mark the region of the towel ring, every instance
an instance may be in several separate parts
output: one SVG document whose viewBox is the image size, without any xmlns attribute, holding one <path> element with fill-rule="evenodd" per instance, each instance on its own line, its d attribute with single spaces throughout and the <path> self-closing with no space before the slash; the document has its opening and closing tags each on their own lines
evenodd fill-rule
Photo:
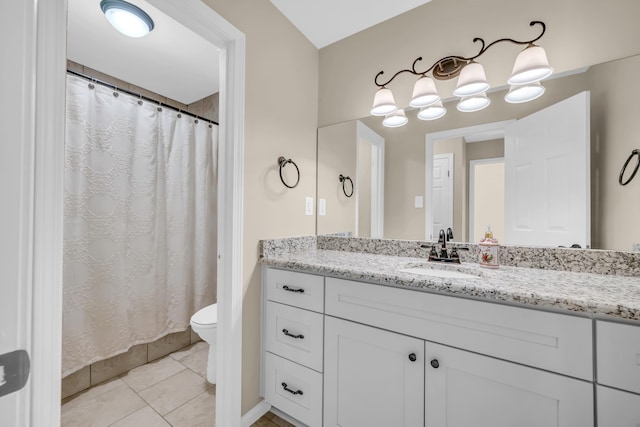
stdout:
<svg viewBox="0 0 640 427">
<path fill-rule="evenodd" d="M 346 197 L 352 197 L 354 190 L 354 186 L 353 182 L 349 176 L 343 176 L 341 173 L 339 176 L 339 180 L 342 184 L 342 190 Z M 345 183 L 348 179 L 351 185 L 351 191 L 348 195 L 345 187 Z"/>
<path fill-rule="evenodd" d="M 294 161 L 290 159 L 285 159 L 284 157 L 280 156 L 278 159 L 279 168 L 279 172 L 280 178 L 283 184 L 288 188 L 295 188 L 298 184 L 300 180 L 300 172 L 298 167 Z M 297 175 L 297 179 L 294 185 L 288 185 L 285 181 L 283 175 L 283 168 L 289 163 L 291 163 L 296 169 Z"/>
<path fill-rule="evenodd" d="M 630 155 L 625 162 L 621 170 L 619 177 L 619 184 L 623 186 L 627 185 L 634 178 L 640 167 L 640 149 L 634 149 Z M 630 176 L 627 180 L 623 182 L 623 176 L 628 165 L 634 156 L 638 156 L 638 159 L 634 169 Z"/>
</svg>

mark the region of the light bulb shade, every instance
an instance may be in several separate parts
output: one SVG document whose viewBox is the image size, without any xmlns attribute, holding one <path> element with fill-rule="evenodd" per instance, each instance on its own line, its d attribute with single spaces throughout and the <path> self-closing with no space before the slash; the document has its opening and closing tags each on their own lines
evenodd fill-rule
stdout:
<svg viewBox="0 0 640 427">
<path fill-rule="evenodd" d="M 471 62 L 464 67 L 460 73 L 458 80 L 457 86 L 453 93 L 456 97 L 463 97 L 470 96 L 484 92 L 489 89 L 489 84 L 486 79 L 485 71 L 482 65 L 476 62 Z"/>
<path fill-rule="evenodd" d="M 485 108 L 490 104 L 490 100 L 485 93 L 482 93 L 467 97 L 463 97 L 457 105 L 457 109 L 462 112 L 472 112 L 479 111 Z"/>
<path fill-rule="evenodd" d="M 535 82 L 530 84 L 524 85 L 511 86 L 510 90 L 508 92 L 505 96 L 505 101 L 509 103 L 522 103 L 526 102 L 531 101 L 538 98 L 544 94 L 545 89 L 539 82 Z"/>
<path fill-rule="evenodd" d="M 398 110 L 392 92 L 388 89 L 383 87 L 376 92 L 374 99 L 373 105 L 370 113 L 375 116 L 382 116 L 392 114 Z"/>
<path fill-rule="evenodd" d="M 122 0 L 101 0 L 100 6 L 106 18 L 113 27 L 121 33 L 127 36 L 135 38 L 143 37 L 151 31 L 154 27 L 154 22 L 148 14 L 138 7 L 132 4 Z"/>
<path fill-rule="evenodd" d="M 440 100 L 435 84 L 432 78 L 423 75 L 421 78 L 417 80 L 414 86 L 410 106 L 416 108 L 425 107 L 435 103 Z"/>
<path fill-rule="evenodd" d="M 435 103 L 429 106 L 421 108 L 416 117 L 421 120 L 434 120 L 443 117 L 446 113 L 446 109 L 443 105 L 441 99 Z"/>
<path fill-rule="evenodd" d="M 399 109 L 393 113 L 386 116 L 383 121 L 383 126 L 393 128 L 402 126 L 406 124 L 408 120 L 405 114 L 404 109 Z"/>
<path fill-rule="evenodd" d="M 519 53 L 514 64 L 511 77 L 507 80 L 510 85 L 522 85 L 536 82 L 544 79 L 552 74 L 553 70 L 549 65 L 545 51 L 542 47 L 532 44 Z"/>
</svg>

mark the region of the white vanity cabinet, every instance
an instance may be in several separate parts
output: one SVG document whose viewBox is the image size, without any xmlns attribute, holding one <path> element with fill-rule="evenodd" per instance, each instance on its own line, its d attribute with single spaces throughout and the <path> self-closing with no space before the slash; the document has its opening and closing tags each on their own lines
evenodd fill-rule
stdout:
<svg viewBox="0 0 640 427">
<path fill-rule="evenodd" d="M 340 319 L 326 316 L 325 329 L 324 426 L 396 426 L 413 427 L 424 426 L 424 341 L 410 337 Z"/>
<path fill-rule="evenodd" d="M 324 299 L 324 277 L 315 275 L 274 269 L 264 269 L 265 291 L 263 331 L 264 360 L 263 365 L 263 385 L 265 398 L 272 405 L 309 426 L 322 426 L 323 375 Z"/>
<path fill-rule="evenodd" d="M 597 320 L 596 325 L 596 383 L 597 381 L 596 392 L 598 423 L 599 427 L 613 426 L 620 427 L 635 427 L 640 426 L 640 326 Z"/>
</svg>

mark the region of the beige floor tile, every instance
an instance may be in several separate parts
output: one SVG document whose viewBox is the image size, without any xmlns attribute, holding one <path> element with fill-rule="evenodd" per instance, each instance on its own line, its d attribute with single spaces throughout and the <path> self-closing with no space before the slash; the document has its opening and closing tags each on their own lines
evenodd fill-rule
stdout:
<svg viewBox="0 0 640 427">
<path fill-rule="evenodd" d="M 142 365 L 147 362 L 147 344 L 143 344 L 134 346 L 126 353 L 101 361 L 95 363 L 91 365 L 91 382 L 93 386 L 106 380 L 117 376 L 134 368 Z"/>
<path fill-rule="evenodd" d="M 276 415 L 273 415 L 270 421 L 279 427 L 295 427 L 295 425 L 283 419 Z"/>
<path fill-rule="evenodd" d="M 61 394 L 61 398 L 64 399 L 90 387 L 90 367 L 86 366 L 78 371 L 62 379 Z"/>
<path fill-rule="evenodd" d="M 116 380 L 95 387 L 72 398 L 66 399 L 61 408 L 61 427 L 106 427 L 119 420 L 146 406 L 146 404 L 130 387 L 120 380 Z"/>
<path fill-rule="evenodd" d="M 198 351 L 180 360 L 180 363 L 192 370 L 202 377 L 206 379 L 207 372 L 208 356 L 208 349 Z"/>
<path fill-rule="evenodd" d="M 207 343 L 203 341 L 200 341 L 190 346 L 172 353 L 170 356 L 176 360 L 181 360 L 188 356 L 189 356 L 199 351 L 204 350 L 208 350 L 209 347 Z"/>
<path fill-rule="evenodd" d="M 258 420 L 258 421 L 251 425 L 251 427 L 276 427 L 278 426 L 268 419 L 264 417 L 263 417 Z"/>
<path fill-rule="evenodd" d="M 120 379 L 129 385 L 134 391 L 138 392 L 147 388 L 187 368 L 171 357 L 167 356 L 153 362 L 140 366 L 120 376 Z"/>
<path fill-rule="evenodd" d="M 201 377 L 190 370 L 186 369 L 140 392 L 139 395 L 161 415 L 165 415 L 213 386 Z"/>
<path fill-rule="evenodd" d="M 186 331 L 170 334 L 154 342 L 148 344 L 148 361 L 152 361 L 165 356 L 171 353 L 184 348 L 190 345 L 190 330 L 184 330 Z"/>
<path fill-rule="evenodd" d="M 146 406 L 141 409 L 113 424 L 109 427 L 171 427 L 171 425 L 149 406 Z"/>
<path fill-rule="evenodd" d="M 215 388 L 211 388 L 168 414 L 164 417 L 175 427 L 215 427 Z"/>
</svg>

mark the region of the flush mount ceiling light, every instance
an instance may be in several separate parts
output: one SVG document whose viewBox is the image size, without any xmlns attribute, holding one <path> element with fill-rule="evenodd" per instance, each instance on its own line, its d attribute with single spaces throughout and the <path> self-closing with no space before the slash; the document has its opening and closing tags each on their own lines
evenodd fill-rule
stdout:
<svg viewBox="0 0 640 427">
<path fill-rule="evenodd" d="M 553 70 L 549 65 L 544 48 L 534 44 L 546 33 L 546 25 L 540 21 L 531 21 L 530 26 L 540 25 L 541 33 L 531 40 L 519 41 L 509 38 L 498 39 L 488 44 L 481 38 L 477 37 L 472 40 L 481 43 L 480 51 L 476 55 L 469 57 L 454 55 L 443 57 L 424 71 L 416 71 L 416 65 L 424 58 L 418 57 L 413 63 L 411 68 L 398 71 L 387 82 L 378 82 L 384 71 L 380 71 L 375 77 L 374 82 L 379 89 L 375 95 L 371 115 L 386 116 L 382 123 L 386 126 L 395 127 L 402 126 L 407 120 L 403 109 L 398 109 L 391 90 L 386 87 L 400 74 L 407 73 L 420 77 L 415 84 L 409 106 L 413 108 L 421 108 L 417 117 L 422 120 L 433 120 L 445 115 L 446 111 L 441 102 L 433 79 L 447 80 L 459 77 L 453 95 L 460 98 L 457 109 L 464 112 L 480 111 L 491 103 L 485 93 L 489 88 L 484 69 L 476 60 L 490 48 L 495 45 L 504 42 L 527 46 L 517 57 L 508 83 L 512 86 L 505 98 L 506 102 L 515 103 L 525 102 L 535 99 L 544 93 L 544 88 L 538 82 L 550 76 Z M 401 110 L 403 119 L 397 118 Z M 434 78 L 428 77 L 428 72 Z"/>
<path fill-rule="evenodd" d="M 129 37 L 138 38 L 144 36 L 154 29 L 154 22 L 148 14 L 138 7 L 132 4 L 122 0 L 101 0 L 100 6 L 106 18 L 113 27 L 121 33 Z"/>
</svg>

